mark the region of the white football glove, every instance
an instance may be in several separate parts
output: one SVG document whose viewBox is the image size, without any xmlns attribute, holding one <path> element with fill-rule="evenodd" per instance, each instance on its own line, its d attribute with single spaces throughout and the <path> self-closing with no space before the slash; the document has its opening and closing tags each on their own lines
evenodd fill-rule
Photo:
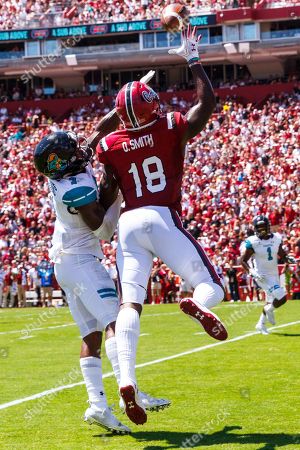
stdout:
<svg viewBox="0 0 300 450">
<path fill-rule="evenodd" d="M 257 270 L 251 269 L 250 268 L 249 272 L 252 277 L 256 280 L 259 281 L 263 281 L 264 279 L 265 278 L 256 271 Z"/>
<path fill-rule="evenodd" d="M 289 254 L 286 259 L 289 264 L 296 264 L 297 262 L 297 261 L 293 256 L 289 256 Z"/>
<path fill-rule="evenodd" d="M 197 30 L 195 26 L 192 30 L 192 28 L 189 23 L 187 30 L 182 30 L 182 43 L 181 47 L 175 49 L 171 49 L 167 52 L 170 54 L 176 54 L 182 57 L 187 60 L 188 64 L 191 65 L 196 63 L 200 61 L 200 57 L 198 47 L 200 41 L 202 36 L 200 34 L 197 38 L 196 34 Z"/>
<path fill-rule="evenodd" d="M 149 72 L 141 78 L 140 81 L 142 83 L 148 84 L 155 74 L 155 70 L 149 70 L 151 71 L 147 71 Z"/>
</svg>

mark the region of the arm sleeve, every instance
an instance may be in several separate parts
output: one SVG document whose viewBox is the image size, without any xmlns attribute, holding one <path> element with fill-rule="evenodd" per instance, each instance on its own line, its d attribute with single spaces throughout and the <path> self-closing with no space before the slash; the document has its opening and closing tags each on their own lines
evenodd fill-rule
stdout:
<svg viewBox="0 0 300 450">
<path fill-rule="evenodd" d="M 123 200 L 123 195 L 119 191 L 119 193 L 114 203 L 107 210 L 102 223 L 98 229 L 92 232 L 100 239 L 109 241 L 111 238 L 117 226 L 118 221 L 120 214 L 121 204 Z"/>
<path fill-rule="evenodd" d="M 95 188 L 88 186 L 82 186 L 75 188 L 68 191 L 63 195 L 62 200 L 63 204 L 64 204 L 69 207 L 74 207 L 74 208 L 86 205 L 93 202 L 97 200 L 97 192 Z"/>
</svg>

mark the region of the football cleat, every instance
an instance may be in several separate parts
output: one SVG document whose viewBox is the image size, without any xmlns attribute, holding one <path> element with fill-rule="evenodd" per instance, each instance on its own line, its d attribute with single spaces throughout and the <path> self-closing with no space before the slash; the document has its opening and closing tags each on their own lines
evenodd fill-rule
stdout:
<svg viewBox="0 0 300 450">
<path fill-rule="evenodd" d="M 120 395 L 124 403 L 125 412 L 128 417 L 131 421 L 137 425 L 141 425 L 147 422 L 147 415 L 144 407 L 141 400 L 139 398 L 137 391 L 135 387 L 131 385 L 120 387 Z"/>
<path fill-rule="evenodd" d="M 268 335 L 270 334 L 268 330 L 264 324 L 262 324 L 258 323 L 255 328 L 256 328 L 256 330 L 260 332 L 260 333 L 264 335 Z"/>
<path fill-rule="evenodd" d="M 272 324 L 273 325 L 277 324 L 276 323 L 274 313 L 274 311 L 269 309 L 269 306 L 271 305 L 266 305 L 264 308 L 264 313 L 265 311 L 268 322 Z"/>
<path fill-rule="evenodd" d="M 198 323 L 200 323 L 206 332 L 208 334 L 215 339 L 222 341 L 227 339 L 228 335 L 227 331 L 225 327 L 217 316 L 211 311 L 207 308 L 201 305 L 196 304 L 191 298 L 183 298 L 179 304 L 181 309 L 185 314 L 189 315 L 192 319 Z"/>
<path fill-rule="evenodd" d="M 139 391 L 138 394 L 139 398 L 145 409 L 145 410 L 150 411 L 159 411 L 169 407 L 171 404 L 170 400 L 165 399 L 161 399 L 153 397 L 143 392 Z M 123 399 L 121 398 L 120 397 L 119 405 L 120 409 L 124 409 L 125 408 Z"/>
<path fill-rule="evenodd" d="M 108 431 L 117 434 L 127 434 L 131 433 L 130 428 L 120 422 L 112 413 L 110 408 L 106 408 L 102 410 L 98 409 L 94 409 L 91 405 L 86 411 L 84 416 L 84 420 L 90 425 L 94 424 L 100 426 Z"/>
</svg>

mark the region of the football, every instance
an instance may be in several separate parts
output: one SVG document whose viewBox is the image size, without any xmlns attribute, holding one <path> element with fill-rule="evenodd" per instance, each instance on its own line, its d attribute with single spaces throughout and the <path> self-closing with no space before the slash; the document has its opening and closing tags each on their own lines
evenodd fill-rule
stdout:
<svg viewBox="0 0 300 450">
<path fill-rule="evenodd" d="M 166 31 L 173 32 L 177 32 L 183 29 L 187 24 L 189 13 L 189 11 L 186 6 L 180 3 L 175 3 L 167 6 L 163 9 L 161 17 L 161 21 L 163 26 Z"/>
</svg>

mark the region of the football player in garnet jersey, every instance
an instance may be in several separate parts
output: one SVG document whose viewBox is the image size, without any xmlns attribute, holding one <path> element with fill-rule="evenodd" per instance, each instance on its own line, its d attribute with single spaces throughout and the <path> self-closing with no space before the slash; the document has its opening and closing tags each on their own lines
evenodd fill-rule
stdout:
<svg viewBox="0 0 300 450">
<path fill-rule="evenodd" d="M 265 291 L 267 304 L 264 307 L 259 320 L 255 328 L 265 335 L 270 334 L 266 327 L 266 320 L 275 326 L 274 309 L 281 307 L 287 300 L 285 289 L 280 286 L 278 270 L 278 256 L 285 262 L 293 264 L 295 260 L 292 256 L 288 256 L 282 247 L 282 236 L 278 233 L 272 233 L 270 229 L 270 224 L 268 218 L 262 215 L 258 215 L 253 221 L 255 235 L 249 236 L 242 247 L 244 250 L 241 259 L 241 263 L 245 271 L 250 274 L 259 286 Z M 249 261 L 252 257 L 254 261 L 254 268 L 249 267 Z"/>
<path fill-rule="evenodd" d="M 183 298 L 180 303 L 181 310 L 202 325 L 206 332 L 215 339 L 222 340 L 227 339 L 227 331 L 216 315 L 208 309 L 216 305 L 224 299 L 224 291 L 222 282 L 200 244 L 183 228 L 180 218 L 181 208 L 181 192 L 185 147 L 188 141 L 197 135 L 205 126 L 215 107 L 215 98 L 213 90 L 200 61 L 198 49 L 199 38 L 196 37 L 196 29 L 189 26 L 187 30 L 182 32 L 182 47 L 168 51 L 186 59 L 193 74 L 196 86 L 197 104 L 184 116 L 177 112 L 169 113 L 165 116 L 161 115 L 158 95 L 148 86 L 140 82 L 130 82 L 121 89 L 116 98 L 116 110 L 123 124 L 123 129 L 112 133 L 101 139 L 97 147 L 100 161 L 110 168 L 122 192 L 125 203 L 125 211 L 121 216 L 119 222 L 119 242 L 117 252 L 117 265 L 121 282 L 122 302 L 116 325 L 116 335 L 121 376 L 120 393 L 124 401 L 126 414 L 136 424 L 146 423 L 147 417 L 138 395 L 135 372 L 136 352 L 140 326 L 140 317 L 150 275 L 154 256 L 158 256 L 176 273 L 189 283 L 194 289 L 193 298 Z"/>
</svg>

